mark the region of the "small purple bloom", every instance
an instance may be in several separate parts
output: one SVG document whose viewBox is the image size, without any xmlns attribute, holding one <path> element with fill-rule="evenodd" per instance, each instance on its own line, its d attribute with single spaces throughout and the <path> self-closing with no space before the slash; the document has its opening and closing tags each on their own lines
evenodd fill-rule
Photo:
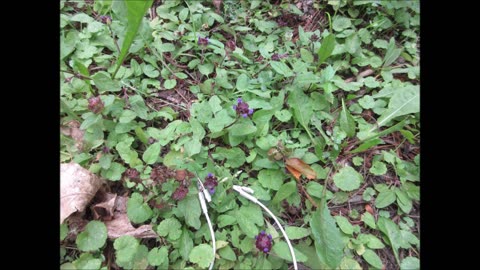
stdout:
<svg viewBox="0 0 480 270">
<path fill-rule="evenodd" d="M 264 253 L 268 253 L 269 249 L 266 247 L 263 249 Z"/>
<path fill-rule="evenodd" d="M 243 119 L 244 118 L 247 118 L 247 114 L 242 114 Z"/>
<path fill-rule="evenodd" d="M 238 106 L 234 105 L 231 107 L 235 110 L 238 108 L 236 107 Z"/>
<path fill-rule="evenodd" d="M 260 233 L 261 235 L 265 235 L 265 231 L 263 229 Z"/>
<path fill-rule="evenodd" d="M 103 16 L 100 16 L 100 21 L 101 19 L 102 23 L 109 24 L 111 24 L 112 20 L 110 16 L 105 15 L 101 15 Z"/>
<path fill-rule="evenodd" d="M 254 110 L 252 109 L 254 108 L 249 108 L 248 113 L 250 115 L 252 115 Z"/>
<path fill-rule="evenodd" d="M 270 239 L 272 239 L 272 235 L 269 234 L 268 237 Z"/>
<path fill-rule="evenodd" d="M 215 193 L 215 188 L 218 184 L 217 179 L 212 173 L 208 173 L 207 177 L 205 179 L 204 185 L 207 190 L 213 195 L 214 191 Z"/>
<path fill-rule="evenodd" d="M 204 46 L 208 45 L 209 42 L 208 37 L 203 38 L 199 36 L 198 39 L 198 45 L 202 45 Z"/>
<path fill-rule="evenodd" d="M 212 196 L 214 194 L 215 190 L 216 189 L 212 188 L 210 190 L 209 188 L 209 192 Z"/>
<path fill-rule="evenodd" d="M 243 102 L 242 98 L 237 98 L 237 103 L 242 103 Z"/>
<path fill-rule="evenodd" d="M 213 177 L 213 174 L 212 173 L 208 173 L 207 176 L 209 177 Z"/>
<path fill-rule="evenodd" d="M 272 239 L 271 235 L 267 235 L 263 230 L 256 236 L 255 237 L 256 240 L 255 244 L 257 248 L 265 253 L 267 253 L 271 250 L 272 246 Z"/>
<path fill-rule="evenodd" d="M 247 102 L 244 102 L 242 98 L 237 98 L 237 104 L 232 106 L 232 108 L 236 111 L 237 115 L 239 115 L 243 117 L 243 118 L 247 118 L 248 116 L 253 114 L 253 108 L 249 108 L 249 106 Z"/>
</svg>

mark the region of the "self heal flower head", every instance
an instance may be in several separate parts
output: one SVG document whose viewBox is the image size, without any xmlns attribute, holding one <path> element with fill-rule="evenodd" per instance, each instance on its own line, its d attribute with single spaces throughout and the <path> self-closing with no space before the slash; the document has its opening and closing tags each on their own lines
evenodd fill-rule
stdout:
<svg viewBox="0 0 480 270">
<path fill-rule="evenodd" d="M 265 231 L 262 230 L 257 236 L 255 236 L 256 241 L 255 244 L 257 248 L 261 251 L 265 253 L 267 253 L 271 250 L 272 244 L 272 237 L 270 234 L 266 234 Z"/>
<path fill-rule="evenodd" d="M 99 95 L 98 97 L 92 97 L 88 99 L 88 109 L 96 114 L 100 113 L 103 109 L 104 108 L 104 104 L 101 99 Z"/>
<path fill-rule="evenodd" d="M 208 37 L 204 37 L 204 38 L 199 36 L 198 39 L 198 45 L 202 45 L 207 46 L 209 42 L 209 41 Z"/>
<path fill-rule="evenodd" d="M 244 102 L 241 97 L 237 99 L 237 104 L 232 106 L 232 107 L 236 112 L 237 114 L 243 116 L 241 117 L 246 118 L 251 115 L 252 115 L 254 111 L 253 108 L 249 108 L 249 107 L 248 103 Z"/>
<path fill-rule="evenodd" d="M 112 20 L 110 16 L 105 15 L 101 15 L 103 16 L 100 16 L 100 21 L 101 19 L 102 23 L 109 24 L 111 24 Z"/>
<path fill-rule="evenodd" d="M 213 195 L 214 191 L 215 193 L 215 188 L 218 184 L 217 178 L 211 173 L 208 173 L 207 177 L 205 177 L 205 181 L 203 184 L 205 188 L 209 191 L 209 193 Z"/>
</svg>

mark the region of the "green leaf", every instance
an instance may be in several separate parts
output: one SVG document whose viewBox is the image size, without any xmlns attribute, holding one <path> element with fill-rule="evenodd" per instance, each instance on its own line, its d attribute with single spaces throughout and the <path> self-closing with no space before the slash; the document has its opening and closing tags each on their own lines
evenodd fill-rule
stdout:
<svg viewBox="0 0 480 270">
<path fill-rule="evenodd" d="M 134 223 L 142 223 L 150 219 L 153 213 L 152 209 L 151 209 L 147 203 L 145 203 L 143 198 L 141 194 L 139 193 L 133 193 L 127 202 L 127 215 L 130 221 Z"/>
<path fill-rule="evenodd" d="M 165 246 L 164 246 L 160 248 L 153 248 L 148 254 L 148 258 L 147 256 L 148 262 L 149 264 L 153 266 L 158 266 L 162 265 L 165 261 L 166 258 L 168 258 L 168 248 Z"/>
<path fill-rule="evenodd" d="M 311 233 L 310 229 L 298 227 L 288 226 L 289 227 L 285 227 L 285 231 L 290 240 L 294 240 L 301 239 L 305 237 L 310 235 Z"/>
<path fill-rule="evenodd" d="M 418 258 L 409 256 L 403 259 L 400 266 L 401 270 L 413 270 L 420 269 L 420 261 Z"/>
<path fill-rule="evenodd" d="M 223 258 L 230 261 L 236 261 L 237 259 L 237 257 L 235 253 L 232 248 L 228 245 L 218 250 L 218 254 Z"/>
<path fill-rule="evenodd" d="M 295 181 L 291 181 L 284 184 L 279 188 L 277 193 L 276 193 L 274 199 L 273 197 L 272 203 L 274 204 L 278 203 L 287 198 L 292 194 L 296 192 L 297 190 L 296 183 Z M 264 171 L 266 170 L 262 170 L 261 172 Z M 283 178 L 282 181 L 283 183 Z"/>
<path fill-rule="evenodd" d="M 282 185 L 283 184 L 283 180 L 286 178 L 284 173 L 279 170 L 273 170 L 267 169 L 269 170 L 262 170 L 259 172 L 257 177 L 260 183 L 261 184 L 266 188 L 272 189 L 278 191 Z"/>
<path fill-rule="evenodd" d="M 419 85 L 414 85 L 416 86 L 412 86 L 398 89 L 393 95 L 389 102 L 388 109 L 384 111 L 378 120 L 378 127 L 382 126 L 390 120 L 396 117 L 408 114 L 415 113 L 419 112 L 420 106 L 420 101 L 419 97 L 420 93 Z"/>
<path fill-rule="evenodd" d="M 214 257 L 213 251 L 211 246 L 207 244 L 201 244 L 199 245 L 194 247 L 190 253 L 189 258 L 190 262 L 198 264 L 199 267 L 204 268 L 208 267 L 213 261 Z"/>
<path fill-rule="evenodd" d="M 94 251 L 99 249 L 105 244 L 107 237 L 107 228 L 102 222 L 98 221 L 90 221 L 86 226 L 84 231 L 80 233 L 77 237 L 76 242 L 78 248 L 82 251 Z"/>
<path fill-rule="evenodd" d="M 275 243 L 272 248 L 272 252 L 276 254 L 279 257 L 290 262 L 292 262 L 292 258 L 289 247 L 285 241 L 281 241 L 276 243 Z M 293 248 L 297 262 L 305 262 L 308 260 L 307 256 L 298 250 L 294 248 Z"/>
<path fill-rule="evenodd" d="M 375 200 L 375 207 L 378 208 L 383 208 L 388 206 L 394 202 L 395 202 L 396 198 L 396 196 L 395 192 L 389 189 L 387 189 L 387 190 L 379 192 L 379 193 Z"/>
<path fill-rule="evenodd" d="M 321 199 L 322 198 L 323 190 L 324 187 L 320 184 L 316 182 L 312 181 L 311 181 L 306 185 L 306 189 L 309 194 L 310 195 L 319 199 Z M 326 194 L 326 199 L 328 200 L 332 198 L 333 197 L 333 193 L 327 189 Z"/>
<path fill-rule="evenodd" d="M 251 134 L 256 132 L 257 131 L 257 127 L 252 124 L 251 122 L 246 122 L 248 123 L 239 123 L 234 125 L 229 129 L 232 136 L 243 136 Z"/>
<path fill-rule="evenodd" d="M 163 220 L 158 226 L 157 228 L 157 232 L 160 236 L 164 237 L 168 235 L 169 240 L 176 240 L 181 237 L 182 232 L 181 228 L 181 224 L 176 218 L 172 217 L 173 218 L 168 218 Z"/>
<path fill-rule="evenodd" d="M 132 262 L 138 250 L 139 244 L 138 240 L 136 240 L 133 236 L 127 235 L 125 235 L 118 238 L 114 241 L 114 248 L 116 251 L 116 263 L 126 268 L 125 266 L 130 266 L 129 268 L 131 268 L 132 264 Z"/>
<path fill-rule="evenodd" d="M 399 263 L 398 251 L 400 243 L 402 242 L 401 235 L 401 234 L 397 225 L 391 220 L 387 218 L 380 216 L 377 223 L 378 227 L 381 232 L 385 234 L 385 235 L 389 241 L 394 253 L 397 263 Z"/>
<path fill-rule="evenodd" d="M 369 264 L 378 269 L 382 269 L 383 265 L 383 264 L 379 256 L 373 251 L 369 249 L 366 249 L 362 256 Z"/>
<path fill-rule="evenodd" d="M 332 34 L 330 34 L 326 37 L 325 37 L 318 51 L 318 61 L 317 65 L 319 65 L 323 63 L 332 53 L 335 47 L 335 36 Z"/>
<path fill-rule="evenodd" d="M 300 53 L 302 60 L 308 63 L 312 63 L 314 60 L 313 54 L 310 51 L 303 48 L 301 48 L 300 51 Z"/>
<path fill-rule="evenodd" d="M 350 27 L 352 24 L 350 19 L 345 17 L 340 16 L 336 16 L 333 21 L 332 26 L 335 31 L 340 32 L 345 29 Z"/>
<path fill-rule="evenodd" d="M 391 65 L 400 55 L 402 51 L 402 49 L 400 48 L 396 48 L 395 41 L 394 37 L 392 37 L 388 45 L 386 53 L 384 58 L 384 62 L 383 66 L 385 67 Z"/>
<path fill-rule="evenodd" d="M 82 253 L 79 258 L 72 263 L 76 267 L 73 269 L 91 270 L 100 269 L 102 262 L 100 259 L 94 257 L 92 254 L 88 253 Z"/>
<path fill-rule="evenodd" d="M 354 230 L 353 226 L 352 225 L 348 220 L 348 219 L 342 216 L 335 216 L 335 219 L 339 227 L 345 234 L 352 235 Z"/>
<path fill-rule="evenodd" d="M 357 270 L 362 270 L 362 268 L 359 263 L 355 260 L 351 258 L 345 257 L 344 257 L 341 262 L 338 268 L 339 269 Z"/>
<path fill-rule="evenodd" d="M 368 212 L 366 212 L 362 215 L 361 219 L 363 222 L 373 229 L 377 229 L 376 228 L 375 220 L 372 214 Z"/>
<path fill-rule="evenodd" d="M 288 98 L 288 102 L 289 106 L 293 109 L 293 114 L 297 121 L 306 129 L 307 129 L 311 118 L 313 113 L 312 105 L 308 96 L 303 93 L 300 88 L 295 90 L 291 91 Z"/>
<path fill-rule="evenodd" d="M 290 68 L 284 63 L 280 61 L 271 61 L 269 62 L 272 68 L 278 73 L 286 77 L 290 77 L 294 75 L 294 74 Z"/>
<path fill-rule="evenodd" d="M 403 190 L 399 189 L 395 189 L 396 199 L 397 199 L 397 203 L 401 210 L 407 214 L 411 211 L 413 205 L 412 204 L 412 199 L 408 197 L 408 195 Z"/>
<path fill-rule="evenodd" d="M 385 246 L 380 239 L 371 234 L 362 234 L 358 236 L 359 240 L 361 235 L 362 236 L 362 240 L 368 245 L 366 246 L 372 249 L 383 249 Z"/>
<path fill-rule="evenodd" d="M 189 234 L 189 232 L 185 227 L 182 232 L 182 234 L 179 240 L 179 250 L 180 254 L 184 260 L 188 260 L 188 257 L 193 247 L 193 241 Z"/>
<path fill-rule="evenodd" d="M 126 110 L 122 112 L 119 119 L 119 123 L 128 123 L 135 119 L 137 117 L 136 113 L 130 110 Z"/>
<path fill-rule="evenodd" d="M 129 101 L 131 109 L 141 118 L 145 120 L 149 120 L 148 117 L 148 109 L 146 105 L 144 100 L 141 95 L 134 95 L 129 97 Z"/>
<path fill-rule="evenodd" d="M 65 239 L 65 238 L 68 234 L 69 230 L 68 225 L 66 223 L 62 223 L 60 226 L 60 239 L 61 241 Z"/>
<path fill-rule="evenodd" d="M 359 188 L 361 184 L 363 181 L 363 176 L 360 174 L 353 168 L 349 166 L 347 166 L 339 170 L 339 172 L 334 175 L 333 180 L 336 186 L 340 189 L 344 191 L 352 191 Z"/>
<path fill-rule="evenodd" d="M 117 81 L 112 80 L 110 76 L 107 72 L 103 71 L 100 71 L 96 73 L 91 77 L 96 86 L 99 91 L 99 93 L 103 93 L 108 91 L 111 92 L 116 92 L 121 90 L 121 86 L 119 82 Z"/>
<path fill-rule="evenodd" d="M 147 0 L 143 1 L 125 1 L 124 4 L 126 5 L 127 15 L 127 26 L 125 30 L 125 34 L 122 45 L 120 53 L 116 63 L 116 67 L 112 77 L 116 77 L 115 76 L 117 72 L 124 60 L 134 39 L 137 34 L 143 18 L 148 9 L 148 8 L 152 6 L 153 0 Z"/>
<path fill-rule="evenodd" d="M 252 238 L 258 234 L 258 229 L 256 225 L 261 226 L 264 224 L 263 215 L 261 210 L 259 206 L 253 205 L 248 206 L 244 206 L 240 207 L 240 209 L 235 211 L 235 215 L 240 228 L 247 236 Z"/>
<path fill-rule="evenodd" d="M 247 75 L 245 74 L 240 74 L 237 79 L 236 84 L 236 88 L 241 91 L 245 91 L 248 90 L 249 83 L 249 79 Z"/>
<path fill-rule="evenodd" d="M 217 223 L 220 228 L 222 228 L 226 226 L 236 224 L 236 218 L 234 216 L 228 215 L 219 215 L 217 219 Z"/>
<path fill-rule="evenodd" d="M 387 169 L 386 164 L 380 161 L 376 160 L 374 160 L 372 166 L 369 170 L 369 172 L 373 174 L 379 176 L 377 175 L 382 175 L 386 173 L 387 171 Z"/>
<path fill-rule="evenodd" d="M 189 195 L 184 199 L 179 202 L 177 206 L 178 208 L 185 218 L 185 221 L 187 225 L 192 227 L 196 229 L 197 230 L 200 228 L 201 224 L 200 220 L 201 212 L 200 203 L 199 205 L 198 197 L 194 195 Z"/>
<path fill-rule="evenodd" d="M 346 133 L 348 137 L 353 137 L 355 134 L 355 122 L 352 116 L 346 107 L 343 98 L 342 101 L 342 113 L 341 111 L 339 122 L 340 122 L 340 126 L 345 133 Z"/>
<path fill-rule="evenodd" d="M 174 79 L 167 79 L 166 81 L 165 79 L 164 85 L 165 89 L 170 89 L 174 88 L 177 84 L 177 81 Z"/>
<path fill-rule="evenodd" d="M 112 181 L 116 181 L 120 180 L 123 173 L 124 172 L 126 171 L 126 168 L 122 165 L 121 164 L 116 162 L 112 162 L 107 171 L 102 171 L 102 177 Z"/>
<path fill-rule="evenodd" d="M 325 263 L 331 268 L 336 268 L 340 263 L 344 255 L 343 251 L 344 245 L 340 231 L 335 225 L 335 221 L 330 214 L 330 212 L 326 206 L 322 210 L 318 209 L 314 212 L 310 221 L 310 224 L 317 254 L 321 262 Z"/>
<path fill-rule="evenodd" d="M 151 144 L 145 151 L 143 154 L 142 158 L 147 164 L 151 164 L 155 163 L 160 155 L 161 148 L 161 144 L 158 142 Z"/>
<path fill-rule="evenodd" d="M 227 159 L 226 163 L 227 167 L 236 168 L 237 168 L 244 164 L 246 159 L 245 154 L 242 149 L 238 148 L 233 148 L 229 149 L 221 147 L 217 147 L 214 154 L 211 155 L 216 159 L 221 159 L 219 160 Z"/>
</svg>

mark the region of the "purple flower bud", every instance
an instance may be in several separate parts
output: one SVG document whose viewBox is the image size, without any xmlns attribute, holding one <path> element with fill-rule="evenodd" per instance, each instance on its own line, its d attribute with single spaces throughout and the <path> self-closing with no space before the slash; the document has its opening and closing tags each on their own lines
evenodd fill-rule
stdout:
<svg viewBox="0 0 480 270">
<path fill-rule="evenodd" d="M 237 109 L 237 105 L 233 105 L 232 107 L 234 111 L 235 110 Z"/>
<path fill-rule="evenodd" d="M 250 115 L 252 115 L 254 110 L 252 109 L 254 108 L 249 108 L 248 113 Z"/>
<path fill-rule="evenodd" d="M 271 250 L 272 244 L 272 242 L 271 235 L 266 235 L 265 231 L 262 230 L 257 236 L 255 236 L 256 241 L 255 244 L 257 248 L 265 253 L 267 253 Z"/>
<path fill-rule="evenodd" d="M 272 235 L 270 233 L 268 236 L 269 239 L 272 239 Z"/>
<path fill-rule="evenodd" d="M 239 103 L 243 102 L 242 98 L 237 98 L 237 103 Z"/>
<path fill-rule="evenodd" d="M 264 253 L 268 253 L 269 249 L 266 247 L 263 249 Z"/>
<path fill-rule="evenodd" d="M 261 235 L 265 235 L 265 231 L 263 229 L 260 233 Z"/>
<path fill-rule="evenodd" d="M 214 187 L 213 189 L 212 187 L 209 191 L 210 194 L 213 195 L 215 191 Z"/>
<path fill-rule="evenodd" d="M 256 239 L 259 237 L 256 235 L 255 238 Z"/>
<path fill-rule="evenodd" d="M 209 42 L 208 37 L 203 38 L 199 36 L 198 39 L 198 44 L 200 45 L 204 45 L 204 46 L 208 45 Z"/>
<path fill-rule="evenodd" d="M 245 114 L 242 114 L 243 119 L 244 118 L 247 118 L 247 114 L 243 113 Z"/>
<path fill-rule="evenodd" d="M 208 177 L 212 177 L 214 175 L 212 173 L 208 173 L 207 175 Z"/>
</svg>

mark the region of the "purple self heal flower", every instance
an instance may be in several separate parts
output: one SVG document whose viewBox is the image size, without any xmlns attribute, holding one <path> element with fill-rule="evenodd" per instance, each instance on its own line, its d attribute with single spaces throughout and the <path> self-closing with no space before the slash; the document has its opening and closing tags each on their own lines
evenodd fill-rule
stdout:
<svg viewBox="0 0 480 270">
<path fill-rule="evenodd" d="M 212 194 L 215 192 L 215 188 L 218 184 L 217 178 L 211 173 L 208 173 L 207 177 L 205 179 L 204 185 L 207 190 Z"/>
<path fill-rule="evenodd" d="M 248 103 L 244 102 L 242 98 L 238 98 L 237 100 L 237 104 L 232 106 L 232 108 L 236 111 L 237 115 L 239 115 L 243 117 L 243 118 L 247 118 L 249 116 L 253 114 L 253 108 L 249 108 L 249 107 Z"/>
<path fill-rule="evenodd" d="M 251 115 L 252 115 L 254 110 L 252 109 L 254 108 L 249 108 L 248 114 Z"/>
<path fill-rule="evenodd" d="M 207 46 L 209 42 L 209 41 L 208 37 L 205 37 L 203 38 L 199 36 L 198 39 L 198 45 L 200 45 Z"/>
<path fill-rule="evenodd" d="M 110 16 L 105 15 L 101 15 L 100 18 L 101 22 L 109 25 L 110 23 L 111 25 L 112 20 Z"/>
<path fill-rule="evenodd" d="M 271 250 L 272 246 L 272 237 L 269 233 L 268 236 L 263 230 L 256 236 L 255 237 L 256 241 L 255 244 L 257 248 L 265 253 L 267 253 Z"/>
<path fill-rule="evenodd" d="M 88 109 L 95 113 L 96 114 L 100 113 L 103 109 L 104 108 L 104 104 L 100 97 L 100 96 L 96 97 L 92 97 L 88 99 Z"/>
</svg>

